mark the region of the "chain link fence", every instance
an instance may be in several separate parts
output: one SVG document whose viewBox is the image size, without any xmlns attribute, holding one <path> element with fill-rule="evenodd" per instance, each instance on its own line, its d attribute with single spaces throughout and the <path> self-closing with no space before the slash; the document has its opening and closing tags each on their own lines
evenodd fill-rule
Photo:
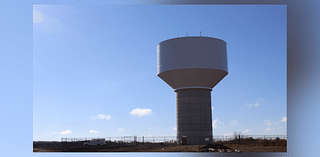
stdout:
<svg viewBox="0 0 320 157">
<path fill-rule="evenodd" d="M 62 147 L 67 146 L 84 146 L 84 142 L 90 141 L 94 139 L 105 139 L 105 146 L 128 146 L 147 145 L 155 145 L 159 144 L 162 145 L 166 145 L 177 144 L 176 141 L 176 136 L 157 136 L 149 137 L 151 136 L 146 137 L 142 136 L 143 137 L 133 136 L 122 136 L 120 137 L 114 137 L 96 138 L 92 138 L 88 137 L 84 138 L 61 138 L 61 142 L 60 142 Z"/>
<path fill-rule="evenodd" d="M 90 140 L 97 139 L 105 139 L 105 145 L 103 146 L 110 147 L 121 146 L 119 147 L 128 146 L 149 145 L 177 145 L 177 137 L 175 136 L 142 136 L 122 136 L 120 137 L 115 137 L 93 138 L 88 137 L 82 138 L 61 138 L 61 141 L 56 144 L 60 146 L 61 147 L 84 147 L 85 142 L 92 141 Z M 287 140 L 287 135 L 241 135 L 240 138 L 231 135 L 225 136 L 227 135 L 217 135 L 213 137 L 214 142 L 224 142 L 244 139 L 266 140 L 273 140 L 280 139 Z"/>
<path fill-rule="evenodd" d="M 282 139 L 287 140 L 287 135 L 240 135 L 240 139 L 250 139 L 267 140 L 274 140 L 278 138 L 278 139 Z M 220 141 L 222 142 L 234 140 L 236 137 L 233 135 L 227 135 L 229 136 L 223 135 L 217 135 L 219 136 L 214 136 L 214 141 Z M 238 140 L 238 137 L 237 138 Z"/>
</svg>

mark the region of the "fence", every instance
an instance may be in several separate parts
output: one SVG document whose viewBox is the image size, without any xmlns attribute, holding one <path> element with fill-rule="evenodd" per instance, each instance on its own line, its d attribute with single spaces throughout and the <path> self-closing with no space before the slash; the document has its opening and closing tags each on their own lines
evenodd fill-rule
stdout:
<svg viewBox="0 0 320 157">
<path fill-rule="evenodd" d="M 240 135 L 240 139 L 246 139 L 250 138 L 254 139 L 267 140 L 274 140 L 278 138 L 280 139 L 284 139 L 287 140 L 287 135 Z M 225 141 L 229 141 L 235 139 L 235 137 L 231 135 L 226 136 L 224 135 L 217 135 L 219 136 L 214 136 L 214 141 L 220 141 L 224 142 Z"/>
<path fill-rule="evenodd" d="M 106 146 L 127 146 L 148 145 L 177 145 L 177 136 L 151 136 L 153 137 L 147 136 L 148 137 L 142 136 L 141 137 L 135 136 L 123 136 L 119 137 L 107 137 L 101 138 L 106 140 Z M 96 138 L 84 137 L 86 138 L 61 138 L 60 146 L 63 147 L 80 147 L 84 146 L 84 142 L 89 141 Z M 240 139 L 249 139 L 268 140 L 283 139 L 287 140 L 287 135 L 242 135 L 241 134 Z M 236 138 L 235 137 L 231 135 L 225 136 L 227 135 L 217 135 L 212 137 L 215 142 L 220 141 L 222 142 L 234 140 Z"/>
<path fill-rule="evenodd" d="M 141 136 L 143 137 L 131 136 L 123 136 L 119 137 L 106 137 L 101 139 L 105 139 L 106 143 L 106 146 L 126 146 L 145 145 L 152 145 L 159 144 L 163 145 L 176 144 L 175 142 L 176 140 L 176 136 L 161 136 L 147 137 Z M 84 146 L 84 142 L 87 141 L 89 141 L 93 139 L 99 139 L 97 138 L 91 138 L 87 137 L 85 138 L 61 138 L 61 146 Z"/>
</svg>

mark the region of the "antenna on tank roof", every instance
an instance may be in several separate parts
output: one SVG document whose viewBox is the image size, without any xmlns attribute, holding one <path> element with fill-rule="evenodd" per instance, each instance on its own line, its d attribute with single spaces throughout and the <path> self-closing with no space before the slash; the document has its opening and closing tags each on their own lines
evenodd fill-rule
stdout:
<svg viewBox="0 0 320 157">
<path fill-rule="evenodd" d="M 201 30 L 200 32 L 200 38 L 201 36 Z"/>
</svg>

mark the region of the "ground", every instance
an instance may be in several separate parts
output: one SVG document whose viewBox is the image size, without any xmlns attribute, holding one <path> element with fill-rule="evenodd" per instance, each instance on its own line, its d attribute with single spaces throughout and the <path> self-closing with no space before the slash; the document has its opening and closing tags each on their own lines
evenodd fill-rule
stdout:
<svg viewBox="0 0 320 157">
<path fill-rule="evenodd" d="M 230 145 L 231 146 L 225 145 L 213 145 L 209 146 L 201 145 L 178 145 L 180 146 L 174 145 L 139 145 L 137 146 L 129 146 L 121 147 L 117 146 L 111 147 L 100 147 L 102 148 L 94 147 L 68 147 L 70 148 L 62 147 L 41 147 L 33 148 L 33 152 L 218 152 L 225 153 L 230 152 L 234 152 L 238 153 L 245 152 L 286 152 L 288 147 L 284 146 L 254 146 Z"/>
</svg>

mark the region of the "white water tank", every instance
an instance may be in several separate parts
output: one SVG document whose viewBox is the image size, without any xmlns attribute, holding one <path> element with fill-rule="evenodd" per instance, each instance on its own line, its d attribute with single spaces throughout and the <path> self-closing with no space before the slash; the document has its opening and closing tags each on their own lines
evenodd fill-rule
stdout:
<svg viewBox="0 0 320 157">
<path fill-rule="evenodd" d="M 211 94 L 212 88 L 216 85 L 228 74 L 226 42 L 217 38 L 205 37 L 184 37 L 180 38 L 176 38 L 163 41 L 157 45 L 157 72 L 159 77 L 175 90 L 176 94 L 177 118 L 177 138 L 178 144 L 184 143 L 200 145 L 213 143 L 212 128 Z"/>
</svg>

